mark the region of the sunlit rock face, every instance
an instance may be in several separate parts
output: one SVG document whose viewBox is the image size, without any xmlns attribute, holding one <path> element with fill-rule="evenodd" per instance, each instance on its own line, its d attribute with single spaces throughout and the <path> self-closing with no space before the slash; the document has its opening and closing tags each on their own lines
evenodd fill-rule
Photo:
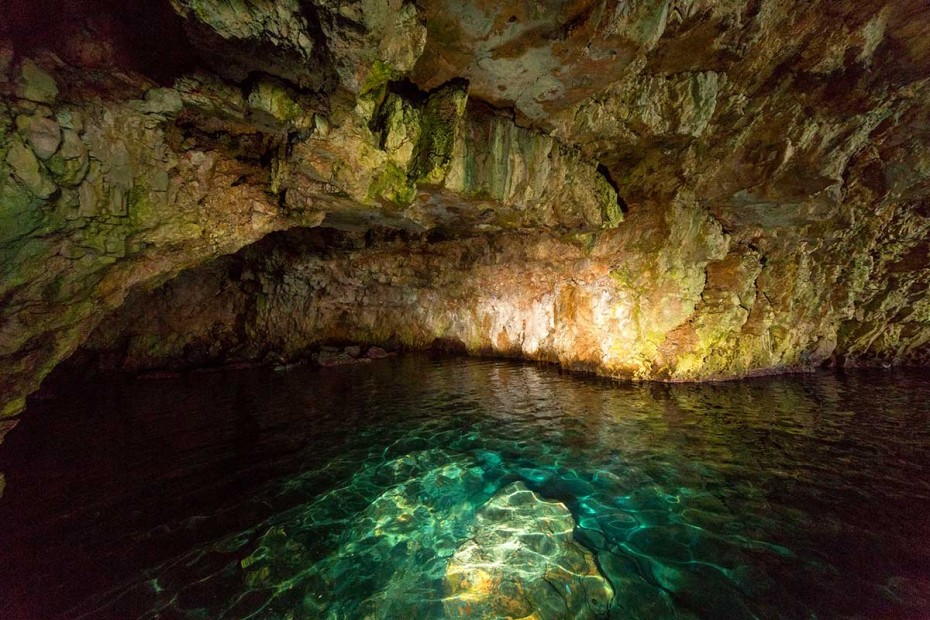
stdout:
<svg viewBox="0 0 930 620">
<path fill-rule="evenodd" d="M 153 293 L 134 294 L 124 308 L 105 321 L 85 346 L 103 366 L 127 371 L 257 359 L 299 360 L 315 347 L 328 342 L 376 343 L 391 348 L 423 348 L 437 341 L 478 354 L 499 354 L 559 362 L 570 368 L 594 370 L 620 377 L 649 377 L 657 374 L 652 364 L 673 363 L 690 349 L 670 351 L 668 361 L 657 360 L 658 349 L 642 336 L 648 330 L 661 334 L 690 317 L 699 301 L 708 262 L 726 256 L 726 237 L 696 209 L 684 209 L 676 216 L 695 219 L 687 227 L 700 235 L 667 237 L 667 222 L 649 223 L 663 252 L 643 251 L 619 229 L 609 234 L 506 233 L 443 241 L 395 233 L 361 235 L 334 231 L 295 231 L 270 238 L 232 258 L 189 273 Z M 623 266 L 644 272 L 652 283 L 646 298 L 636 292 L 640 281 L 624 281 Z M 667 365 L 662 374 L 667 378 L 692 378 L 691 366 L 679 373 Z M 622 265 L 614 260 L 622 250 L 627 258 Z M 148 311 L 152 306 L 165 309 L 157 314 Z"/>
<path fill-rule="evenodd" d="M 830 306 L 839 298 L 856 310 L 870 299 L 868 289 L 856 289 L 837 266 L 819 267 L 809 255 L 763 261 L 759 251 L 736 243 L 699 207 L 680 204 L 665 212 L 634 213 L 618 228 L 599 233 L 569 234 L 511 232 L 446 240 L 383 229 L 347 233 L 325 228 L 294 230 L 269 237 L 239 253 L 186 273 L 153 292 L 137 291 L 90 336 L 73 365 L 128 371 L 172 369 L 248 361 L 287 363 L 308 359 L 321 345 L 357 343 L 404 349 L 438 346 L 487 355 L 501 355 L 556 362 L 568 368 L 592 371 L 618 378 L 684 380 L 734 377 L 781 369 L 805 370 L 845 356 L 852 360 L 924 363 L 920 345 L 910 350 L 855 333 L 862 323 L 847 316 L 848 308 Z"/>
<path fill-rule="evenodd" d="M 330 339 L 419 348 L 440 339 L 474 352 L 544 359 L 617 377 L 682 380 L 734 377 L 832 363 L 926 363 L 930 357 L 930 206 L 930 17 L 919 0 L 856 2 L 541 2 L 287 2 L 172 0 L 133 6 L 109 0 L 73 2 L 60 12 L 43 11 L 42 4 L 15 0 L 0 32 L 0 401 L 4 417 L 15 415 L 48 372 L 82 345 L 104 366 L 130 369 L 300 357 Z M 317 226 L 341 230 L 310 240 L 306 231 L 262 239 L 271 233 Z"/>
</svg>

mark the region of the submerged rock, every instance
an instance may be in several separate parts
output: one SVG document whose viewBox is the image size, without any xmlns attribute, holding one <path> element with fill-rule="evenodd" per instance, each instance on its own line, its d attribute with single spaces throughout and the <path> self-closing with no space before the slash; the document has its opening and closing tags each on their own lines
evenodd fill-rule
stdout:
<svg viewBox="0 0 930 620">
<path fill-rule="evenodd" d="M 346 484 L 291 512 L 269 527 L 250 554 L 240 561 L 245 583 L 264 593 L 251 603 L 272 615 L 323 618 L 488 618 L 585 619 L 605 616 L 613 594 L 608 581 L 599 573 L 591 553 L 572 540 L 574 521 L 565 505 L 541 498 L 518 482 L 498 490 L 489 467 L 459 453 L 432 448 L 398 456 L 356 473 Z M 350 526 L 338 535 L 338 543 L 322 557 L 313 554 L 321 548 L 320 534 L 335 517 L 349 520 Z M 418 443 L 423 439 L 410 436 L 406 441 Z"/>
<path fill-rule="evenodd" d="M 382 359 L 392 355 L 380 347 L 372 346 L 367 349 L 366 356 L 371 359 Z"/>
<path fill-rule="evenodd" d="M 610 584 L 599 571 L 591 553 L 573 540 L 574 519 L 563 503 L 541 498 L 519 481 L 502 489 L 478 510 L 470 539 L 457 549 L 447 567 L 445 580 L 448 593 L 443 606 L 448 617 L 567 619 L 597 618 L 606 614 L 613 595 Z"/>
<path fill-rule="evenodd" d="M 453 554 L 475 513 L 471 498 L 483 491 L 485 471 L 471 459 L 436 448 L 398 456 L 356 473 L 346 485 L 297 508 L 291 517 L 268 530 L 248 557 L 241 561 L 246 583 L 262 590 L 268 600 L 261 605 L 265 612 L 280 617 L 395 619 L 446 617 L 442 613 L 442 580 L 448 559 Z M 318 555 L 321 534 L 333 519 L 350 519 L 350 527 L 339 535 L 337 544 L 323 558 Z"/>
<path fill-rule="evenodd" d="M 313 359 L 319 366 L 328 367 L 347 365 L 362 363 L 372 361 L 364 357 L 360 357 L 360 348 L 356 346 L 351 346 L 342 350 L 328 347 L 324 347 L 320 352 L 314 354 Z"/>
</svg>

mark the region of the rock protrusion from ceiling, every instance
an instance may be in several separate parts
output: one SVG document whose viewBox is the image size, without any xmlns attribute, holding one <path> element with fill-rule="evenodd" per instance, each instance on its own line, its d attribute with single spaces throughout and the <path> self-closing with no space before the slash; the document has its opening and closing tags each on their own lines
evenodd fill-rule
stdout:
<svg viewBox="0 0 930 620">
<path fill-rule="evenodd" d="M 614 189 L 580 153 L 547 136 L 515 126 L 512 120 L 480 104 L 468 105 L 468 84 L 455 80 L 429 93 L 412 92 L 387 81 L 361 95 L 352 109 L 336 111 L 325 119 L 321 130 L 290 142 L 290 155 L 276 174 L 275 187 L 286 193 L 286 204 L 300 204 L 312 199 L 329 213 L 329 222 L 340 226 L 357 227 L 388 225 L 417 230 L 454 227 L 460 232 L 548 226 L 591 231 L 623 221 Z"/>
<path fill-rule="evenodd" d="M 827 211 L 845 200 L 847 172 L 859 151 L 882 144 L 909 143 L 909 158 L 926 150 L 926 124 L 922 122 L 930 92 L 926 78 L 930 72 L 926 52 L 930 26 L 919 16 L 918 2 L 872 2 L 849 5 L 763 1 L 752 3 L 670 3 L 661 38 L 640 48 L 608 82 L 599 89 L 531 121 L 566 143 L 578 145 L 586 156 L 606 164 L 629 202 L 659 208 L 684 187 L 691 189 L 702 203 L 740 208 L 758 206 L 773 211 L 809 203 Z M 539 39 L 535 45 L 556 49 L 562 41 Z"/>
<path fill-rule="evenodd" d="M 308 20 L 298 0 L 285 0 L 278 2 L 251 2 L 247 0 L 172 0 L 173 7 L 184 18 L 189 37 L 212 68 L 234 81 L 244 81 L 252 72 L 261 72 L 285 78 L 302 87 L 315 90 L 323 90 L 333 85 L 332 66 L 328 59 L 329 52 L 314 20 Z"/>
<path fill-rule="evenodd" d="M 366 85 L 383 77 L 400 77 L 411 69 L 423 51 L 426 39 L 426 30 L 418 19 L 415 4 L 399 0 L 375 3 L 358 1 L 344 2 L 284 0 L 280 1 L 228 0 L 171 0 L 173 7 L 184 19 L 191 40 L 214 71 L 236 82 L 242 82 L 256 72 L 284 79 L 299 87 L 321 92 L 328 92 L 340 87 L 356 94 L 364 90 Z"/>
<path fill-rule="evenodd" d="M 468 78 L 474 96 L 499 107 L 512 107 L 528 122 L 545 124 L 550 115 L 598 92 L 625 74 L 631 61 L 656 44 L 665 29 L 669 5 L 668 1 L 631 3 L 618 0 L 571 2 L 548 1 L 531 4 L 520 2 L 487 3 L 441 0 L 426 4 L 423 14 L 428 30 L 426 47 L 411 75 L 415 82 L 427 90 L 456 77 Z"/>
</svg>

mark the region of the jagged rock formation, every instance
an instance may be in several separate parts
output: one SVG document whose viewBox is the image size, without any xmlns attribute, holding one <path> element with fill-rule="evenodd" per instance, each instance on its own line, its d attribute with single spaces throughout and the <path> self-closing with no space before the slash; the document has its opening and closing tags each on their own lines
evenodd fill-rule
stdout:
<svg viewBox="0 0 930 620">
<path fill-rule="evenodd" d="M 330 339 L 413 347 L 454 340 L 471 352 L 519 355 L 623 377 L 670 379 L 723 378 L 831 363 L 926 363 L 930 357 L 930 201 L 930 19 L 919 0 L 872 0 L 857 3 L 681 0 L 519 3 L 287 0 L 167 0 L 130 8 L 111 0 L 78 1 L 57 13 L 17 0 L 0 31 L 0 402 L 4 417 L 15 415 L 49 370 L 85 343 L 101 364 L 129 369 L 193 365 L 233 359 L 291 359 Z M 331 232 L 269 233 L 322 226 Z"/>
</svg>

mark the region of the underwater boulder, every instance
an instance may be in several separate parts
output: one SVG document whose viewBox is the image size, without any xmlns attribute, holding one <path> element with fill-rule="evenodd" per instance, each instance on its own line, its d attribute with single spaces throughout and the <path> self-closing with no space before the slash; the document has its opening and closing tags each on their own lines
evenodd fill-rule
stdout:
<svg viewBox="0 0 930 620">
<path fill-rule="evenodd" d="M 560 502 L 543 499 L 519 481 L 502 489 L 477 511 L 473 536 L 457 549 L 446 570 L 447 597 L 444 606 L 448 617 L 532 618 L 536 619 L 561 618 L 581 619 L 604 616 L 613 596 L 611 585 L 600 573 L 590 552 L 573 540 L 574 520 L 566 506 Z"/>
</svg>

